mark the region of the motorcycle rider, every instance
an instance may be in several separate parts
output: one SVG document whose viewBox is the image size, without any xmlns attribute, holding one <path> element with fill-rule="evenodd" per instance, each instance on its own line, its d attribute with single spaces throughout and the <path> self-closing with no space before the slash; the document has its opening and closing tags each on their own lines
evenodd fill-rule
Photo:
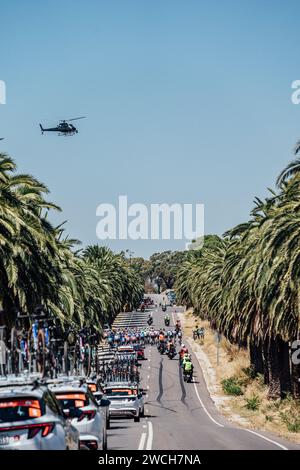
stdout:
<svg viewBox="0 0 300 470">
<path fill-rule="evenodd" d="M 165 333 L 163 330 L 160 330 L 158 340 L 159 340 L 158 347 L 159 350 L 164 351 L 166 346 L 166 342 Z"/>
<path fill-rule="evenodd" d="M 179 354 L 180 356 L 180 362 L 182 365 L 183 358 L 184 360 L 184 355 L 188 353 L 188 350 L 184 344 L 182 344 Z"/>
<path fill-rule="evenodd" d="M 170 355 L 175 355 L 176 353 L 175 347 L 174 343 L 172 339 L 169 339 L 167 346 L 167 354 Z"/>
<path fill-rule="evenodd" d="M 192 377 L 193 373 L 193 366 L 190 355 L 188 354 L 186 354 L 183 360 L 183 372 L 185 376 L 189 376 Z"/>
</svg>

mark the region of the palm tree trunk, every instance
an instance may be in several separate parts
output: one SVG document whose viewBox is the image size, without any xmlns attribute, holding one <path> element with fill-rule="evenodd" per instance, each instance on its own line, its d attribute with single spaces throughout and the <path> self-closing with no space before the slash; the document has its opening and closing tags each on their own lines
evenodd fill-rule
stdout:
<svg viewBox="0 0 300 470">
<path fill-rule="evenodd" d="M 251 341 L 249 347 L 250 351 L 250 363 L 252 368 L 255 375 L 264 373 L 264 366 L 263 361 L 262 346 L 260 342 L 258 345 Z"/>
<path fill-rule="evenodd" d="M 296 399 L 300 399 L 300 356 L 298 342 L 300 340 L 296 340 L 293 344 L 292 342 L 292 359 L 291 363 L 292 363 L 291 367 L 292 371 L 291 373 L 292 389 L 292 393 L 294 398 Z M 296 347 L 293 347 L 294 343 Z"/>
<path fill-rule="evenodd" d="M 265 385 L 269 385 L 269 373 L 268 354 L 268 340 L 266 340 L 263 342 L 262 349 L 263 361 L 264 379 L 264 383 Z"/>
<path fill-rule="evenodd" d="M 289 344 L 281 339 L 278 340 L 279 352 L 279 362 L 280 370 L 281 392 L 281 396 L 283 397 L 292 392 L 291 376 L 290 357 L 290 351 Z"/>
<path fill-rule="evenodd" d="M 281 375 L 280 370 L 279 349 L 278 338 L 267 338 L 267 361 L 269 376 L 269 382 L 268 399 L 272 399 L 275 400 L 281 398 Z"/>
<path fill-rule="evenodd" d="M 292 393 L 294 398 L 300 400 L 300 364 L 293 364 L 292 362 Z"/>
</svg>

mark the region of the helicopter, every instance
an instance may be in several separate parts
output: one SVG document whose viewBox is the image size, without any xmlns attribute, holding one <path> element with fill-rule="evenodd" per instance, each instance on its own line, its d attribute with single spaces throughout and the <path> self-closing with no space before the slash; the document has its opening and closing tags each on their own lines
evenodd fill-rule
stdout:
<svg viewBox="0 0 300 470">
<path fill-rule="evenodd" d="M 74 125 L 69 122 L 85 118 L 85 116 L 81 116 L 83 117 L 74 118 L 66 120 L 60 120 L 58 125 L 56 127 L 50 128 L 45 128 L 40 124 L 39 123 L 42 134 L 45 132 L 58 132 L 58 135 L 73 135 L 78 133 L 78 131 Z"/>
</svg>

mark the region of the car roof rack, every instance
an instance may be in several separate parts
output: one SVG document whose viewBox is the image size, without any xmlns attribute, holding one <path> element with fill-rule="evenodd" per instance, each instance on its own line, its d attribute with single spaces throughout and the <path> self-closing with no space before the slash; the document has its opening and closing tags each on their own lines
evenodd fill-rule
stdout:
<svg viewBox="0 0 300 470">
<path fill-rule="evenodd" d="M 34 374 L 33 375 L 14 376 L 1 377 L 0 380 L 0 389 L 15 387 L 18 387 L 33 386 L 32 390 L 34 390 L 41 386 L 45 384 L 43 380 L 40 375 Z"/>
</svg>

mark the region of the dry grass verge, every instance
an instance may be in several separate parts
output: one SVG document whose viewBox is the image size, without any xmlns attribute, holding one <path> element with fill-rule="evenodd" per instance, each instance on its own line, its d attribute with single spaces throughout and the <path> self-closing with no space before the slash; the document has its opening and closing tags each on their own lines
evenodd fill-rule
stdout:
<svg viewBox="0 0 300 470">
<path fill-rule="evenodd" d="M 219 359 L 217 364 L 217 345 L 216 336 L 206 321 L 201 321 L 193 315 L 192 311 L 180 314 L 185 337 L 187 337 L 201 364 L 207 385 L 213 400 L 221 412 L 229 419 L 237 424 L 251 428 L 269 431 L 292 441 L 300 444 L 300 403 L 290 397 L 280 401 L 268 401 L 267 396 L 267 388 L 264 384 L 261 376 L 253 378 L 249 365 L 249 356 L 247 351 L 230 344 L 225 338 L 221 339 L 219 350 Z M 199 340 L 194 341 L 192 332 L 196 324 L 205 328 L 205 339 L 202 345 Z"/>
</svg>

